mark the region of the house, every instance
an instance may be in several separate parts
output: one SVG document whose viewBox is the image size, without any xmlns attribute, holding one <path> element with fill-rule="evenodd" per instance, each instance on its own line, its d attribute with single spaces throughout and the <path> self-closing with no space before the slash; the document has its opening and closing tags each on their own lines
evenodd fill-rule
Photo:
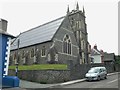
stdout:
<svg viewBox="0 0 120 90">
<path fill-rule="evenodd" d="M 10 65 L 13 65 L 17 63 L 21 65 L 27 64 L 28 65 L 33 64 L 37 64 L 56 63 L 63 63 L 63 64 L 67 63 L 67 60 L 72 60 L 75 62 L 80 63 L 88 63 L 88 39 L 87 26 L 85 20 L 85 12 L 84 7 L 82 11 L 80 9 L 79 11 L 79 6 L 77 2 L 76 9 L 70 12 L 69 10 L 69 6 L 67 9 L 67 14 L 64 16 L 57 19 L 44 24 L 21 33 L 16 37 L 18 38 L 13 39 L 11 49 L 10 61 Z M 80 57 L 79 60 L 79 62 L 76 61 L 78 61 L 77 58 Z"/>
<path fill-rule="evenodd" d="M 0 74 L 3 81 L 2 80 L 3 86 L 6 81 L 4 80 L 8 80 L 9 83 L 9 80 L 5 78 L 4 77 L 8 75 L 8 71 L 9 61 L 10 47 L 11 39 L 14 38 L 15 38 L 15 37 L 7 32 L 7 23 L 9 23 L 5 20 L 0 18 L 0 66 L 1 74 Z"/>
<path fill-rule="evenodd" d="M 109 53 L 105 52 L 104 55 L 104 60 L 103 60 L 105 64 L 114 64 L 115 62 L 115 54 L 113 53 Z"/>
<path fill-rule="evenodd" d="M 103 63 L 104 55 L 103 50 L 99 51 L 96 44 L 95 46 L 94 44 L 94 46 L 91 51 L 91 57 L 90 55 L 91 59 L 91 63 Z"/>
</svg>

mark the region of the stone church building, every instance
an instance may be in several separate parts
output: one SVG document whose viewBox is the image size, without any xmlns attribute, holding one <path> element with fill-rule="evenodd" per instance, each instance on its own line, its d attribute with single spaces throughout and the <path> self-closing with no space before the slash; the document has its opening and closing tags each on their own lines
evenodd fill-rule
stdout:
<svg viewBox="0 0 120 90">
<path fill-rule="evenodd" d="M 79 9 L 79 5 L 77 4 L 75 10 L 69 11 L 69 7 L 68 7 L 66 16 L 61 17 L 57 19 L 44 24 L 21 33 L 16 38 L 12 40 L 11 50 L 10 61 L 10 65 L 13 65 L 17 63 L 20 65 L 42 64 L 53 63 L 58 63 L 63 64 L 67 63 L 67 60 L 70 60 L 79 61 L 79 63 L 89 63 L 89 47 L 88 38 L 87 27 L 85 19 L 85 14 L 84 7 L 82 11 L 80 10 Z"/>
</svg>

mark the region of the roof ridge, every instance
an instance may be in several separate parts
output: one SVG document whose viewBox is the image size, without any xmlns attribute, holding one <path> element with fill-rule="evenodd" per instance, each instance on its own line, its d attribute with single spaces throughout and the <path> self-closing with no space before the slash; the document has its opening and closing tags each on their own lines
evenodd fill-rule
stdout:
<svg viewBox="0 0 120 90">
<path fill-rule="evenodd" d="M 63 16 L 58 18 L 45 23 L 35 27 L 25 31 L 20 34 L 22 34 L 32 30 L 37 28 L 48 24 L 58 20 L 64 18 L 66 16 Z M 17 34 L 17 36 L 18 36 L 18 35 Z"/>
</svg>

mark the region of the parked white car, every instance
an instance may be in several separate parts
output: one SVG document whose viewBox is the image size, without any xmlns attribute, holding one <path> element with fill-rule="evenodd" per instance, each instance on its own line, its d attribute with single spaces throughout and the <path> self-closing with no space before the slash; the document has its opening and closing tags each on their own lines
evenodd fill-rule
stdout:
<svg viewBox="0 0 120 90">
<path fill-rule="evenodd" d="M 107 71 L 105 67 L 92 67 L 88 72 L 87 74 L 86 72 L 85 78 L 86 76 L 86 80 L 90 81 L 95 80 L 99 80 L 108 78 L 107 77 Z"/>
</svg>

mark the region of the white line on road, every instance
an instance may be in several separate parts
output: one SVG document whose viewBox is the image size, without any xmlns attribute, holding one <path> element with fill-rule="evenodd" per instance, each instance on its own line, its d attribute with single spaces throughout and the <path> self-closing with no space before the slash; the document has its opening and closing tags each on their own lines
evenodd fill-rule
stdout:
<svg viewBox="0 0 120 90">
<path fill-rule="evenodd" d="M 116 81 L 118 81 L 118 79 L 115 79 L 115 80 L 108 82 L 108 84 L 112 83 Z"/>
</svg>

